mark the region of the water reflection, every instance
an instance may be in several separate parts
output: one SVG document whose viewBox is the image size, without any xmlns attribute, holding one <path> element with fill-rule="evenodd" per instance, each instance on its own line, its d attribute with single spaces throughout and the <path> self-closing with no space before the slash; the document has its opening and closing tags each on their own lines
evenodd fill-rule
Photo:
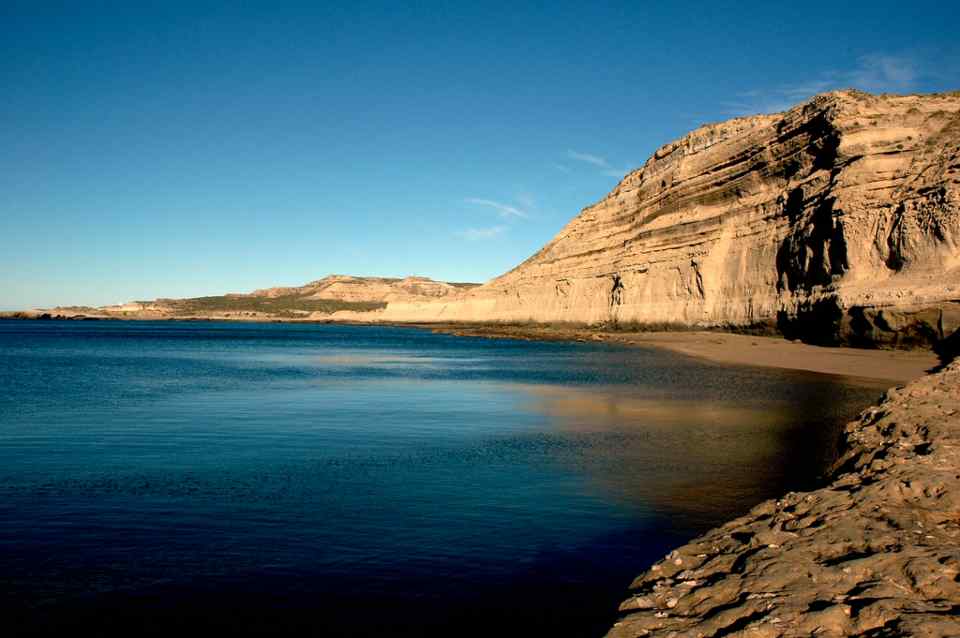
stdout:
<svg viewBox="0 0 960 638">
<path fill-rule="evenodd" d="M 220 633 L 283 632 L 337 635 L 500 634 L 506 625 L 517 632 L 577 636 L 603 633 L 630 578 L 665 550 L 773 495 L 808 485 L 839 424 L 873 398 L 879 386 L 817 375 L 717 366 L 658 351 L 593 344 L 555 344 L 467 339 L 394 328 L 170 323 L 88 324 L 50 322 L 0 324 L 0 497 L 0 612 L 71 628 L 154 628 L 162 634 L 198 623 Z"/>
<path fill-rule="evenodd" d="M 528 385 L 522 387 L 528 398 L 527 409 L 547 415 L 557 430 L 591 448 L 589 453 L 574 463 L 593 486 L 612 498 L 637 507 L 650 508 L 684 526 L 703 527 L 715 525 L 761 500 L 812 487 L 835 456 L 840 424 L 856 411 L 843 391 L 846 380 L 785 372 L 787 382 L 793 377 L 800 391 L 786 398 L 773 399 L 762 396 L 735 401 L 664 398 L 661 393 L 627 387 L 567 387 Z M 883 383 L 872 383 L 878 393 Z"/>
</svg>

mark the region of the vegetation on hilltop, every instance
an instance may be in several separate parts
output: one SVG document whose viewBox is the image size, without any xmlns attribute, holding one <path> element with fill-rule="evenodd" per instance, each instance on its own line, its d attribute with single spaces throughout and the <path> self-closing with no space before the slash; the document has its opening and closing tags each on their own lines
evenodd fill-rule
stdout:
<svg viewBox="0 0 960 638">
<path fill-rule="evenodd" d="M 386 307 L 386 302 L 363 302 L 305 298 L 299 295 L 282 295 L 274 297 L 224 295 L 182 299 L 164 299 L 157 302 L 172 309 L 175 314 L 186 316 L 231 312 L 252 312 L 268 314 L 280 317 L 292 318 L 313 312 L 331 313 L 336 311 L 347 310 L 361 312 L 368 312 Z"/>
</svg>

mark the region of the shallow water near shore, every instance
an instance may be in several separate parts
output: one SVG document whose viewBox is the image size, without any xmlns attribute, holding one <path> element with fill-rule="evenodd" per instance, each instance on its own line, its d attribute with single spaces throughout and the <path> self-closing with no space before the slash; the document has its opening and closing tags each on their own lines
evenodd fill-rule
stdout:
<svg viewBox="0 0 960 638">
<path fill-rule="evenodd" d="M 92 629 L 105 633 L 157 633 L 198 628 L 235 633 L 298 633 L 354 636 L 547 633 L 563 636 L 603 635 L 632 577 L 673 547 L 744 512 L 761 500 L 812 486 L 829 459 L 840 425 L 879 397 L 885 383 L 783 370 L 719 366 L 660 350 L 580 343 L 544 343 L 457 337 L 404 328 L 274 324 L 0 321 L 0 607 L 8 626 L 24 632 Z"/>
</svg>

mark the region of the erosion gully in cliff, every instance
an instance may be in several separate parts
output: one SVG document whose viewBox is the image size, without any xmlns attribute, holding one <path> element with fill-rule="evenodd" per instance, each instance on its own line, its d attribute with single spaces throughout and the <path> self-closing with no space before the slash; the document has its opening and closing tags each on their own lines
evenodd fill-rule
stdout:
<svg viewBox="0 0 960 638">
<path fill-rule="evenodd" d="M 602 201 L 582 211 L 544 248 L 508 273 L 466 293 L 445 299 L 390 302 L 383 318 L 401 321 L 478 321 L 673 324 L 708 326 L 764 326 L 817 343 L 940 345 L 960 324 L 960 93 L 900 96 L 843 91 L 821 95 L 784 113 L 741 118 L 699 128 L 678 141 L 663 146 L 639 169 L 631 173 Z"/>
</svg>

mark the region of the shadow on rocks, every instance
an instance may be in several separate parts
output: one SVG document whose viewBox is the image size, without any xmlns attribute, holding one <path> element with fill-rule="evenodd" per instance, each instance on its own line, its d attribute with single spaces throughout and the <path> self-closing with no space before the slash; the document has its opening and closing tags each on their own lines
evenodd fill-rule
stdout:
<svg viewBox="0 0 960 638">
<path fill-rule="evenodd" d="M 958 330 L 946 338 L 941 340 L 934 345 L 933 349 L 940 360 L 940 364 L 933 369 L 932 372 L 937 372 L 942 370 L 954 360 L 960 353 L 960 330 Z"/>
</svg>

